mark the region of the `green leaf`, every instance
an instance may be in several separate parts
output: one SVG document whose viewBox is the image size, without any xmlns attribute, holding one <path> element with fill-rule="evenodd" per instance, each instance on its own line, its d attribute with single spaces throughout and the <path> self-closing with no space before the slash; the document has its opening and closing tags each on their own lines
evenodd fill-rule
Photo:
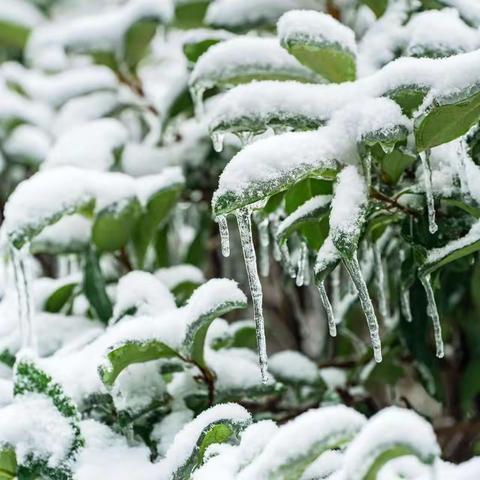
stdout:
<svg viewBox="0 0 480 480">
<path fill-rule="evenodd" d="M 183 43 L 183 52 L 185 56 L 192 64 L 196 63 L 200 56 L 204 54 L 210 47 L 220 42 L 233 37 L 232 34 L 223 30 L 210 30 L 203 29 L 199 30 L 195 30 L 191 31 L 191 35 L 187 36 Z"/>
<path fill-rule="evenodd" d="M 122 371 L 132 364 L 143 363 L 155 360 L 161 359 L 178 357 L 178 353 L 163 342 L 157 340 L 135 341 L 126 341 L 114 347 L 107 353 L 105 363 L 98 368 L 99 374 L 102 381 L 106 386 L 113 386 L 115 381 Z"/>
<path fill-rule="evenodd" d="M 321 38 L 313 38 L 309 36 L 302 35 L 286 37 L 281 39 L 282 46 L 287 49 L 289 53 L 296 57 L 301 63 L 330 81 L 337 83 L 354 80 L 356 77 L 356 58 L 354 54 L 336 42 L 330 42 Z"/>
<path fill-rule="evenodd" d="M 425 150 L 451 141 L 465 134 L 480 118 L 480 84 L 473 87 L 453 95 L 436 97 L 430 103 L 425 112 L 415 119 L 414 131 L 417 149 L 420 152 Z"/>
<path fill-rule="evenodd" d="M 394 149 L 392 152 L 385 154 L 380 161 L 380 164 L 382 172 L 382 181 L 391 185 L 395 185 L 399 180 L 405 170 L 415 163 L 416 157 L 408 152 L 398 149 Z"/>
<path fill-rule="evenodd" d="M 480 222 L 476 222 L 465 236 L 455 240 L 448 242 L 445 246 L 429 250 L 425 261 L 419 270 L 421 275 L 427 275 L 433 272 L 439 268 L 447 264 L 480 250 Z"/>
<path fill-rule="evenodd" d="M 277 237 L 279 242 L 284 242 L 295 232 L 299 232 L 305 239 L 309 247 L 315 251 L 319 249 L 328 235 L 329 228 L 328 221 L 328 215 L 331 197 L 330 195 L 318 195 L 311 198 L 301 205 L 282 222 L 279 226 Z"/>
<path fill-rule="evenodd" d="M 100 267 L 98 255 L 93 248 L 89 248 L 86 252 L 84 275 L 84 293 L 97 316 L 103 323 L 107 324 L 113 313 L 113 309 L 111 301 L 106 291 L 106 286 L 104 277 Z"/>
<path fill-rule="evenodd" d="M 423 101 L 428 89 L 424 87 L 416 86 L 402 86 L 386 93 L 384 95 L 395 101 L 401 108 L 403 113 L 409 117 L 412 117 L 414 112 L 419 108 Z"/>
<path fill-rule="evenodd" d="M 10 22 L 5 19 L 0 19 L 0 45 L 5 48 L 6 47 L 22 50 L 25 46 L 30 33 L 30 29 L 24 25 L 21 25 L 17 23 Z"/>
<path fill-rule="evenodd" d="M 175 2 L 175 11 L 174 26 L 181 29 L 186 29 L 186 30 L 202 26 L 204 17 L 209 4 L 211 0 L 181 0 Z"/>
<path fill-rule="evenodd" d="M 227 418 L 212 422 L 203 429 L 197 440 L 190 456 L 186 462 L 173 473 L 173 480 L 184 480 L 191 477 L 192 472 L 202 464 L 206 450 L 210 445 L 218 443 L 224 443 L 237 436 L 249 423 L 245 421 L 235 422 Z"/>
<path fill-rule="evenodd" d="M 216 394 L 216 402 L 236 402 L 261 400 L 265 400 L 265 397 L 276 397 L 284 393 L 286 389 L 285 386 L 278 382 L 273 382 L 268 384 L 260 384 L 246 388 L 234 388 L 222 389 L 221 387 L 217 387 Z"/>
<path fill-rule="evenodd" d="M 201 315 L 190 322 L 187 328 L 186 336 L 184 342 L 184 348 L 189 359 L 190 359 L 202 367 L 206 367 L 204 355 L 205 341 L 207 332 L 213 320 L 231 311 L 242 308 L 245 308 L 247 305 L 246 301 L 233 301 L 227 300 L 217 304 L 214 308 L 207 313 Z"/>
<path fill-rule="evenodd" d="M 124 39 L 124 58 L 128 66 L 133 70 L 135 69 L 139 62 L 143 59 L 156 32 L 159 21 L 153 20 L 143 20 L 132 25 L 127 32 Z"/>
<path fill-rule="evenodd" d="M 398 445 L 380 453 L 376 458 L 374 463 L 370 468 L 367 474 L 362 477 L 362 480 L 376 480 L 379 472 L 384 465 L 390 461 L 396 458 L 404 456 L 413 455 L 417 457 L 418 453 L 408 446 Z M 434 458 L 429 459 L 429 463 L 433 463 Z"/>
<path fill-rule="evenodd" d="M 140 203 L 136 197 L 132 197 L 109 206 L 103 209 L 96 215 L 92 229 L 92 241 L 99 250 L 112 252 L 119 249 L 125 245 L 131 236 L 140 213 L 141 209 Z"/>
<path fill-rule="evenodd" d="M 362 4 L 366 5 L 373 11 L 377 18 L 380 18 L 385 12 L 389 3 L 388 0 L 361 0 Z"/>
<path fill-rule="evenodd" d="M 64 306 L 72 297 L 74 291 L 78 284 L 77 282 L 72 282 L 61 286 L 53 292 L 50 295 L 46 300 L 44 306 L 44 310 L 51 313 L 57 313 L 61 311 Z"/>
<path fill-rule="evenodd" d="M 16 476 L 17 467 L 16 456 L 14 449 L 3 447 L 0 451 L 0 480 L 13 480 Z"/>
<path fill-rule="evenodd" d="M 183 183 L 178 183 L 170 185 L 156 192 L 151 196 L 146 205 L 145 212 L 140 217 L 133 232 L 133 242 L 136 254 L 137 263 L 140 268 L 142 267 L 148 247 L 153 239 L 157 230 L 163 226 L 172 210 L 175 206 L 184 187 Z"/>
<path fill-rule="evenodd" d="M 171 291 L 175 297 L 176 302 L 177 306 L 183 306 L 188 300 L 192 294 L 200 285 L 200 283 L 196 283 L 191 281 L 184 281 L 175 286 Z"/>
</svg>

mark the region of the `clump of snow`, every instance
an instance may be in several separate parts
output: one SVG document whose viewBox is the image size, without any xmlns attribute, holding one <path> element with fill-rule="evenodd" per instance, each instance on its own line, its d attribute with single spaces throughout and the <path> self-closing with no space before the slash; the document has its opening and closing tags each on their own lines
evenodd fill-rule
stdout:
<svg viewBox="0 0 480 480">
<path fill-rule="evenodd" d="M 287 46 L 292 42 L 305 42 L 319 46 L 328 45 L 335 45 L 348 52 L 354 55 L 356 54 L 356 45 L 354 32 L 348 27 L 341 23 L 330 15 L 321 12 L 308 10 L 294 10 L 286 13 L 280 18 L 277 27 L 278 36 L 282 44 Z"/>
<path fill-rule="evenodd" d="M 238 475 L 238 480 L 259 480 L 269 478 L 283 465 L 295 460 L 299 457 L 311 454 L 319 445 L 332 446 L 338 442 L 352 437 L 362 428 L 366 421 L 364 416 L 352 409 L 342 406 L 332 406 L 308 411 L 280 428 L 263 450 L 261 454 Z"/>
<path fill-rule="evenodd" d="M 37 394 L 26 394 L 16 398 L 15 402 L 5 407 L 0 410 L 0 445 L 13 448 L 16 454 L 17 461 L 20 465 L 26 462 L 30 455 L 37 459 L 47 460 L 50 467 L 56 467 L 68 457 L 74 438 L 74 433 L 69 422 L 55 407 L 48 397 Z"/>
<path fill-rule="evenodd" d="M 1 21 L 25 27 L 30 29 L 39 25 L 45 21 L 44 15 L 30 2 L 23 0 L 2 0 L 0 7 L 0 17 Z"/>
<path fill-rule="evenodd" d="M 451 8 L 438 11 L 434 10 L 426 11 L 413 16 L 406 27 L 406 54 L 416 56 L 423 56 L 425 52 L 433 52 L 438 55 L 447 56 L 457 53 L 468 52 L 476 49 L 480 44 L 480 35 L 478 31 L 468 26 L 460 19 L 458 10 Z"/>
<path fill-rule="evenodd" d="M 170 167 L 162 170 L 162 172 L 154 175 L 147 175 L 138 178 L 135 183 L 137 195 L 142 205 L 146 206 L 153 196 L 159 192 L 176 186 L 183 186 L 185 182 L 185 178 L 180 167 Z"/>
<path fill-rule="evenodd" d="M 205 282 L 205 278 L 203 273 L 197 266 L 186 264 L 163 268 L 155 270 L 155 275 L 170 291 L 175 289 L 179 285 L 186 282 L 190 282 L 199 285 Z"/>
<path fill-rule="evenodd" d="M 162 311 L 175 308 L 175 299 L 168 289 L 152 274 L 144 271 L 132 271 L 120 278 L 117 287 L 116 302 L 114 308 L 113 317 L 118 318 L 130 310 L 135 308 L 135 315 L 159 315 Z"/>
<path fill-rule="evenodd" d="M 55 108 L 59 107 L 71 98 L 102 90 L 115 90 L 118 85 L 118 81 L 115 75 L 109 68 L 101 66 L 87 66 L 73 69 L 51 75 L 47 75 L 37 71 L 25 68 L 19 63 L 10 62 L 2 65 L 0 72 L 8 83 L 18 85 L 25 94 L 34 99 L 48 104 Z"/>
<path fill-rule="evenodd" d="M 200 57 L 195 66 L 190 77 L 190 85 L 199 90 L 206 90 L 217 85 L 226 86 L 235 82 L 237 77 L 262 76 L 274 76 L 280 78 L 307 80 L 314 82 L 320 80 L 314 73 L 299 63 L 296 59 L 280 46 L 278 40 L 271 38 L 260 38 L 245 36 L 240 36 L 217 44 L 208 49 L 206 53 Z"/>
<path fill-rule="evenodd" d="M 331 206 L 330 219 L 329 221 L 332 238 L 358 239 L 365 214 L 365 208 L 368 201 L 368 194 L 364 178 L 360 173 L 357 167 L 351 165 L 344 168 L 338 175 L 335 191 Z"/>
<path fill-rule="evenodd" d="M 152 439 L 156 442 L 159 455 L 164 456 L 172 443 L 177 433 L 189 422 L 193 419 L 193 411 L 186 409 L 181 409 L 183 410 L 174 411 L 165 416 L 158 424 L 156 424 L 152 432 Z"/>
<path fill-rule="evenodd" d="M 285 350 L 272 355 L 269 360 L 269 369 L 274 375 L 280 379 L 284 379 L 301 383 L 306 383 L 311 384 L 317 382 L 319 378 L 319 371 L 316 365 L 307 357 L 299 352 L 290 350 Z"/>
<path fill-rule="evenodd" d="M 337 450 L 328 450 L 323 453 L 306 469 L 301 478 L 301 480 L 315 480 L 319 479 L 330 478 L 329 476 L 340 470 L 343 462 L 343 454 Z"/>
<path fill-rule="evenodd" d="M 223 27 L 235 30 L 253 28 L 258 25 L 262 25 L 269 24 L 273 26 L 281 15 L 290 10 L 297 9 L 313 9 L 322 10 L 324 7 L 324 0 L 216 0 L 210 3 L 205 18 L 205 22 L 210 25 L 217 27 Z"/>
<path fill-rule="evenodd" d="M 48 154 L 44 167 L 49 168 L 56 167 L 62 165 L 69 165 L 92 170 L 98 170 L 105 171 L 110 169 L 113 165 L 115 161 L 115 151 L 123 146 L 126 142 L 128 138 L 128 133 L 126 129 L 118 120 L 112 119 L 99 119 L 76 126 L 64 132 L 58 139 Z"/>
<path fill-rule="evenodd" d="M 348 447 L 344 459 L 345 475 L 353 480 L 362 479 L 372 465 L 378 455 L 391 448 L 401 445 L 411 450 L 424 462 L 431 461 L 440 454 L 440 450 L 432 426 L 415 412 L 395 407 L 391 407 L 381 411 L 373 417 L 369 421 Z"/>
<path fill-rule="evenodd" d="M 3 150 L 8 157 L 27 164 L 32 163 L 37 165 L 44 161 L 50 148 L 51 142 L 50 136 L 43 130 L 33 125 L 24 124 L 15 128 L 3 144 Z"/>
</svg>

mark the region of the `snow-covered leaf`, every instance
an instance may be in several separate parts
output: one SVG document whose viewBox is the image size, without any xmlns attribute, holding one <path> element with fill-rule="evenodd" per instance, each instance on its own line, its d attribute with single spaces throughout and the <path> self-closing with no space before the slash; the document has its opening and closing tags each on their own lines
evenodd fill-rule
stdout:
<svg viewBox="0 0 480 480">
<path fill-rule="evenodd" d="M 281 17 L 278 24 L 278 34 L 281 44 L 302 63 L 328 80 L 336 83 L 353 80 L 356 76 L 356 46 L 354 32 L 329 15 L 314 11 L 303 10 L 288 12 Z"/>
</svg>

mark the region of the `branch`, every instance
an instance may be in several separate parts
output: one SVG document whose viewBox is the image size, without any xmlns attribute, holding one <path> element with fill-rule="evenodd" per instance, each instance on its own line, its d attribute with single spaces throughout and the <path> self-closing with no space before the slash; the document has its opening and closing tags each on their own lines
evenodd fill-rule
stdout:
<svg viewBox="0 0 480 480">
<path fill-rule="evenodd" d="M 375 199 L 388 204 L 392 207 L 404 212 L 409 215 L 418 216 L 418 212 L 411 209 L 399 203 L 394 199 L 385 195 L 372 187 L 370 189 L 370 195 Z"/>
</svg>

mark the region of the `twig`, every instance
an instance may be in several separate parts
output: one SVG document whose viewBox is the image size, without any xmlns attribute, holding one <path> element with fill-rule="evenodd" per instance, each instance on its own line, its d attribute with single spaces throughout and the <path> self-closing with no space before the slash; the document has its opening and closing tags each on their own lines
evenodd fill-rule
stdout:
<svg viewBox="0 0 480 480">
<path fill-rule="evenodd" d="M 395 200 L 383 194 L 377 190 L 372 187 L 370 189 L 370 195 L 374 198 L 382 202 L 386 203 L 399 210 L 400 210 L 409 215 L 418 216 L 418 212 L 411 209 L 402 205 Z"/>
</svg>

